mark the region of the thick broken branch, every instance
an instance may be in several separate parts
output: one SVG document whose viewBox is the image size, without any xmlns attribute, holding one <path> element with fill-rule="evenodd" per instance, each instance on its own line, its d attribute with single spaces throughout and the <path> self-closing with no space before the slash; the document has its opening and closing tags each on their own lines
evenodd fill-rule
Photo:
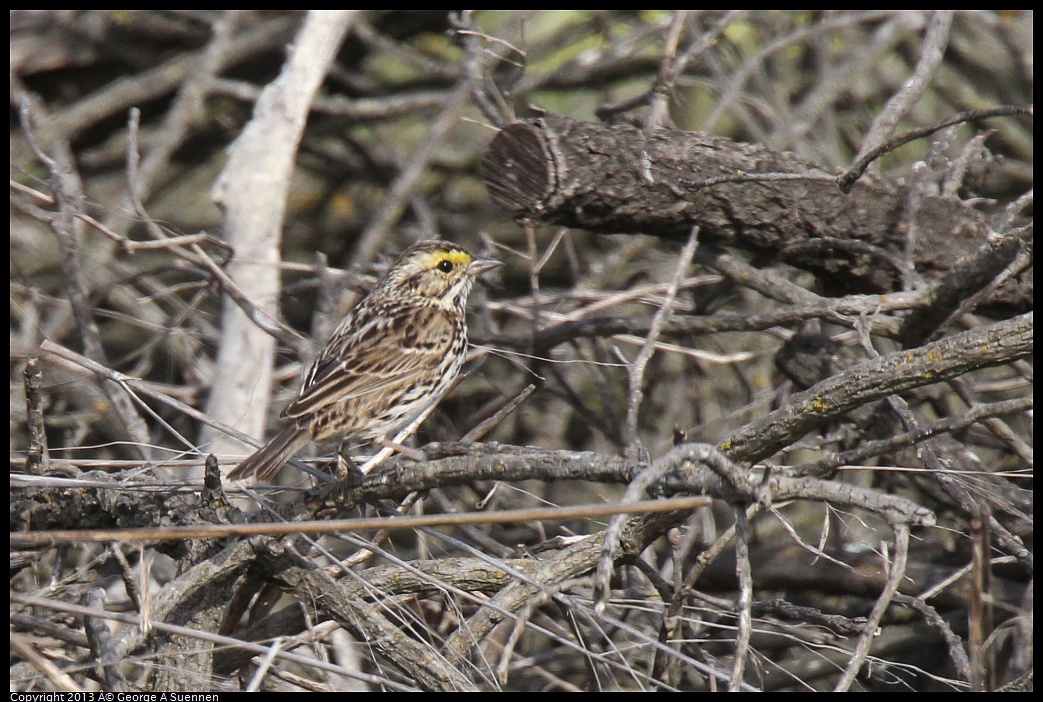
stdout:
<svg viewBox="0 0 1043 702">
<path fill-rule="evenodd" d="M 505 127 L 493 140 L 482 161 L 482 175 L 493 202 L 518 216 L 603 233 L 639 232 L 682 241 L 696 224 L 702 241 L 738 245 L 819 274 L 830 289 L 840 293 L 893 291 L 901 288 L 903 271 L 910 263 L 923 278 L 933 279 L 976 252 L 985 241 L 988 227 L 982 214 L 959 200 L 920 195 L 917 203 L 915 259 L 902 261 L 908 227 L 909 192 L 882 180 L 862 179 L 847 196 L 837 187 L 836 176 L 790 153 L 698 133 L 661 128 L 649 133 L 631 126 L 589 123 L 549 114 Z M 1031 303 L 1030 285 L 1014 300 L 1006 294 L 1003 302 L 1025 310 Z"/>
</svg>

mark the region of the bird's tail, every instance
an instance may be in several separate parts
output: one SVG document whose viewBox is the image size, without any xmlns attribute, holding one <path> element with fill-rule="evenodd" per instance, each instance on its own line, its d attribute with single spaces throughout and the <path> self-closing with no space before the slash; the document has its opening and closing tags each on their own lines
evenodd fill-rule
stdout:
<svg viewBox="0 0 1043 702">
<path fill-rule="evenodd" d="M 232 471 L 228 474 L 227 479 L 231 481 L 243 479 L 253 475 L 258 482 L 269 482 L 287 462 L 311 440 L 310 432 L 303 428 L 295 426 L 290 426 L 285 429 L 263 447 L 244 460 Z"/>
</svg>

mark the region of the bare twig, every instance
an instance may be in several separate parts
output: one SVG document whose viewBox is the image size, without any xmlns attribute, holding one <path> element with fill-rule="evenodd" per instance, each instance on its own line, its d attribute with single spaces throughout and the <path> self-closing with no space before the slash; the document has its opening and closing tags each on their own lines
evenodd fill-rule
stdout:
<svg viewBox="0 0 1043 702">
<path fill-rule="evenodd" d="M 736 603 L 737 619 L 737 627 L 734 658 L 728 688 L 732 692 L 740 691 L 745 671 L 752 633 L 752 619 L 751 615 L 753 579 L 749 556 L 749 548 L 750 530 L 745 507 L 741 505 L 734 505 L 732 510 L 735 518 L 735 534 L 736 568 L 739 586 Z"/>
<path fill-rule="evenodd" d="M 876 147 L 891 133 L 898 122 L 922 96 L 939 67 L 947 44 L 954 11 L 948 10 L 939 10 L 933 12 L 927 26 L 920 59 L 913 74 L 898 93 L 894 96 L 877 116 L 863 142 L 863 146 L 857 160 Z"/>
<path fill-rule="evenodd" d="M 887 575 L 886 585 L 874 604 L 854 650 L 842 676 L 835 687 L 835 691 L 840 692 L 848 691 L 866 660 L 871 646 L 877 635 L 877 629 L 886 611 L 897 592 L 905 575 L 907 567 L 910 531 L 908 523 L 893 526 L 894 532 L 894 552 L 893 559 L 885 564 Z"/>
<path fill-rule="evenodd" d="M 689 240 L 682 249 L 674 275 L 666 291 L 663 302 L 654 316 L 644 344 L 628 371 L 629 388 L 624 440 L 631 457 L 636 459 L 643 450 L 637 431 L 638 415 L 643 395 L 644 371 L 655 349 L 655 345 L 665 321 L 671 313 L 671 307 L 685 272 L 690 265 L 698 244 L 698 226 L 692 228 Z"/>
</svg>

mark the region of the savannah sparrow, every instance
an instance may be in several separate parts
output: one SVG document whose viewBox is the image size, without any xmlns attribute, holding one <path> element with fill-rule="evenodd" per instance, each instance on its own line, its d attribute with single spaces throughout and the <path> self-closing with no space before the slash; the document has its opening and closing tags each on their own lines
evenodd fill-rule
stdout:
<svg viewBox="0 0 1043 702">
<path fill-rule="evenodd" d="M 306 375 L 298 396 L 280 415 L 291 422 L 278 435 L 244 461 L 227 476 L 231 481 L 254 475 L 260 481 L 269 481 L 306 443 L 333 438 L 362 442 L 377 442 L 390 437 L 439 402 L 455 380 L 464 361 L 468 345 L 465 311 L 467 297 L 477 276 L 502 264 L 499 260 L 474 257 L 463 248 L 445 241 L 421 241 L 408 248 L 367 296 L 339 324 Z"/>
</svg>

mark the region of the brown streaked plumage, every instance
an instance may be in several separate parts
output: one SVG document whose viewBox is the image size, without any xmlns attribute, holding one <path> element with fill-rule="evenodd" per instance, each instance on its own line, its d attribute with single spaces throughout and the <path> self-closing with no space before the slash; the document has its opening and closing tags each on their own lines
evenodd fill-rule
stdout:
<svg viewBox="0 0 1043 702">
<path fill-rule="evenodd" d="M 389 438 L 439 401 L 458 375 L 467 352 L 466 300 L 476 277 L 502 264 L 495 259 L 475 258 L 463 248 L 445 241 L 421 241 L 408 248 L 365 298 L 340 323 L 307 373 L 297 398 L 280 415 L 291 421 L 286 428 L 229 474 L 230 481 L 254 475 L 259 482 L 269 480 L 308 442 L 336 438 L 358 442 L 374 442 Z"/>
</svg>

